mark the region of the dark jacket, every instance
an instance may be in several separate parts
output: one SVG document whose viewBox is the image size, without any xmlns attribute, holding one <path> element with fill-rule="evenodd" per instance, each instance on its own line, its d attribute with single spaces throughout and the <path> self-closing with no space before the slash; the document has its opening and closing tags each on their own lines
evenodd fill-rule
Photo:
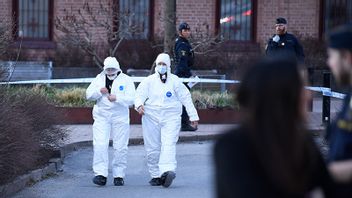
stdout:
<svg viewBox="0 0 352 198">
<path fill-rule="evenodd" d="M 302 64 L 304 63 L 304 59 L 305 57 L 302 46 L 294 35 L 287 33 L 283 34 L 285 35 L 280 35 L 280 40 L 277 42 L 273 42 L 273 38 L 275 35 L 271 38 L 269 40 L 267 44 L 266 51 L 266 55 L 272 57 L 280 57 L 278 58 L 287 57 L 291 57 L 296 58 L 299 63 Z"/>
<path fill-rule="evenodd" d="M 181 77 L 188 78 L 192 76 L 191 69 L 193 65 L 194 61 L 194 53 L 192 48 L 188 40 L 180 36 L 176 39 L 174 52 L 175 54 L 175 66 L 176 64 L 175 70 L 175 74 L 179 77 Z"/>
<path fill-rule="evenodd" d="M 352 159 L 352 109 L 350 106 L 351 94 L 349 94 L 345 97 L 342 111 L 338 115 L 336 120 L 334 120 L 328 129 L 327 134 L 327 138 L 330 144 L 330 148 L 328 158 L 329 162 L 336 161 L 347 160 Z"/>
<path fill-rule="evenodd" d="M 329 143 L 329 150 L 328 161 L 331 162 L 346 160 L 352 160 L 352 109 L 350 106 L 351 96 L 350 92 L 345 98 L 342 110 L 338 115 L 335 121 L 328 127 L 327 134 L 327 139 Z M 340 197 L 352 197 L 352 181 L 346 184 L 341 184 L 338 186 L 338 190 Z"/>
<path fill-rule="evenodd" d="M 268 178 L 264 170 L 260 165 L 259 159 L 255 156 L 253 147 L 250 144 L 245 130 L 241 129 L 234 129 L 226 134 L 217 141 L 215 148 L 216 194 L 218 198 L 228 198 L 232 197 L 241 198 L 261 198 L 266 197 L 270 198 L 283 197 L 288 198 L 295 197 L 305 197 L 309 191 L 316 187 L 321 187 L 327 197 L 333 197 L 334 189 L 332 181 L 328 173 L 323 160 L 316 150 L 318 157 L 318 162 L 315 167 L 312 173 L 312 180 L 308 183 L 307 192 L 298 192 L 294 194 L 279 189 L 277 185 L 272 182 L 271 178 Z M 313 141 L 310 143 L 314 144 Z"/>
</svg>

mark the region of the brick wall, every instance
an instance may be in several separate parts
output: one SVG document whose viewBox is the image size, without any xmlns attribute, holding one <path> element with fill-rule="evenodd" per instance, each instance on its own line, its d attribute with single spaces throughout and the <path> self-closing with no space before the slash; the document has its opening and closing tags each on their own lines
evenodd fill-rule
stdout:
<svg viewBox="0 0 352 198">
<path fill-rule="evenodd" d="M 176 16 L 177 20 L 175 30 L 181 22 L 187 22 L 191 27 L 192 31 L 199 30 L 205 33 L 207 25 L 210 33 L 214 33 L 215 29 L 215 24 L 216 20 L 215 16 L 216 12 L 216 0 L 178 0 L 176 2 Z M 156 37 L 162 37 L 163 29 L 163 21 L 162 17 L 164 4 L 163 0 L 155 0 L 154 15 L 154 32 Z"/>
<path fill-rule="evenodd" d="M 2 21 L 7 20 L 11 20 L 11 16 L 13 15 L 12 8 L 12 0 L 0 0 L 0 17 Z"/>
<path fill-rule="evenodd" d="M 257 0 L 258 4 L 257 9 L 257 30 L 256 37 L 257 41 L 263 46 L 267 42 L 268 38 L 274 34 L 275 32 L 274 24 L 277 17 L 285 17 L 288 21 L 288 32 L 296 32 L 305 36 L 311 36 L 315 38 L 319 38 L 320 6 L 320 0 L 261 0 Z"/>
<path fill-rule="evenodd" d="M 319 37 L 320 9 L 320 0 L 257 0 L 256 42 L 260 43 L 262 47 L 267 40 L 275 31 L 274 27 L 275 19 L 279 16 L 285 17 L 288 21 L 288 28 L 289 32 L 296 32 L 305 36 Z M 201 27 L 202 31 L 205 31 L 205 24 L 209 25 L 210 32 L 215 33 L 215 24 L 217 23 L 216 14 L 216 0 L 203 0 L 199 1 L 195 0 L 177 0 L 177 25 L 182 21 L 188 22 L 193 30 L 197 28 Z M 154 15 L 154 32 L 156 36 L 161 37 L 163 30 L 163 25 L 160 17 L 163 7 L 163 0 L 155 0 Z"/>
<path fill-rule="evenodd" d="M 53 11 L 53 18 L 56 19 L 56 17 L 62 19 L 66 15 L 66 11 L 71 12 L 71 8 L 75 15 L 77 15 L 79 9 L 82 9 L 86 0 L 68 0 L 62 1 L 54 0 Z M 55 52 L 57 48 L 50 49 L 23 49 L 23 56 L 25 56 L 27 60 L 50 60 L 55 58 Z M 93 36 L 93 42 L 99 42 L 103 43 L 101 40 L 105 38 L 106 34 L 102 28 L 90 28 L 89 32 L 93 35 L 100 35 L 98 36 Z M 58 31 L 53 24 L 53 40 L 57 44 L 56 40 L 58 36 L 62 36 L 62 32 Z M 97 10 L 99 7 L 99 1 L 89 1 L 89 5 L 93 10 Z M 85 17 L 89 18 L 86 12 L 82 12 Z M 111 0 L 102 0 L 100 1 L 108 3 Z M 82 58 L 81 56 L 76 58 Z M 84 56 L 83 59 L 87 59 Z"/>
<path fill-rule="evenodd" d="M 195 30 L 196 28 L 201 30 L 202 32 L 206 31 L 205 26 L 205 25 L 209 25 L 209 29 L 212 34 L 215 30 L 215 26 L 216 16 L 215 18 L 216 10 L 216 1 L 214 0 L 204 0 L 200 1 L 194 0 L 178 0 L 177 3 L 177 24 L 178 24 L 183 21 L 188 22 L 191 27 L 191 29 Z"/>
<path fill-rule="evenodd" d="M 281 16 L 287 18 L 288 22 L 288 28 L 289 32 L 297 32 L 306 36 L 312 36 L 317 38 L 319 35 L 319 22 L 320 4 L 321 0 L 256 0 L 257 4 L 256 16 L 256 42 L 260 43 L 262 48 L 267 40 L 274 32 L 274 22 L 276 17 Z M 209 27 L 210 32 L 215 33 L 215 24 L 218 22 L 216 18 L 216 0 L 177 0 L 176 11 L 177 9 L 177 26 L 181 21 L 185 21 L 189 23 L 193 31 L 197 29 L 201 29 L 201 31 L 205 31 L 205 26 Z M 64 9 L 71 9 L 71 7 L 75 10 L 82 8 L 85 1 L 89 1 L 91 6 L 95 8 L 99 5 L 99 1 L 87 0 L 66 0 L 64 1 L 54 0 L 54 17 L 62 17 L 64 14 Z M 155 38 L 162 38 L 163 30 L 162 13 L 164 0 L 154 0 L 153 17 L 153 33 Z M 12 14 L 12 0 L 0 0 L 0 18 L 11 18 Z M 34 50 L 28 50 L 28 53 L 32 59 L 47 59 L 47 54 L 52 54 L 54 50 L 38 49 Z M 100 41 L 105 35 L 103 30 L 95 29 L 91 31 L 95 35 L 99 35 L 99 37 L 95 37 L 95 41 Z M 54 29 L 54 35 L 61 34 Z M 114 0 L 101 0 L 104 2 L 110 2 Z"/>
</svg>

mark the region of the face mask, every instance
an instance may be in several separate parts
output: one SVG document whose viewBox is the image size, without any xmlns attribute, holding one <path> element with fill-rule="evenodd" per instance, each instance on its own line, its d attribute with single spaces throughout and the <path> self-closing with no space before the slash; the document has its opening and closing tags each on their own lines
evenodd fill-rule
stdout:
<svg viewBox="0 0 352 198">
<path fill-rule="evenodd" d="M 109 80 L 114 80 L 117 76 L 117 74 L 114 74 L 110 75 L 106 75 Z"/>
<path fill-rule="evenodd" d="M 167 71 L 167 67 L 165 66 L 158 66 L 157 65 L 156 70 L 159 74 L 165 74 Z"/>
</svg>

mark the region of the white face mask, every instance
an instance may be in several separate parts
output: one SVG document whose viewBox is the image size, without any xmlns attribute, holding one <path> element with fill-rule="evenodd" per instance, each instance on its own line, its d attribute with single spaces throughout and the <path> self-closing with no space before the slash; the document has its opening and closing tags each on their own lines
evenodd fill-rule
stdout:
<svg viewBox="0 0 352 198">
<path fill-rule="evenodd" d="M 106 75 L 109 80 L 113 80 L 117 77 L 117 73 L 110 75 Z"/>
<path fill-rule="evenodd" d="M 156 71 L 160 74 L 165 74 L 167 71 L 167 66 L 162 66 L 158 65 L 157 67 L 156 65 Z"/>
</svg>

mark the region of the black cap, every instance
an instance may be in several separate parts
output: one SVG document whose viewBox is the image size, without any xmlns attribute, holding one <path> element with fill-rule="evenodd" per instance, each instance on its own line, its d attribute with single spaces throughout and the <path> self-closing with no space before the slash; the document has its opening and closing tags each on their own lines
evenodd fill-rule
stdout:
<svg viewBox="0 0 352 198">
<path fill-rule="evenodd" d="M 341 49 L 345 49 L 352 50 L 352 24 L 348 24 L 350 25 L 344 25 L 337 28 L 329 34 L 328 41 L 328 47 L 330 48 Z"/>
<path fill-rule="evenodd" d="M 287 22 L 285 18 L 281 17 L 280 17 L 276 19 L 276 24 L 287 24 Z"/>
<path fill-rule="evenodd" d="M 190 26 L 185 22 L 182 22 L 179 26 L 178 30 L 181 31 L 184 29 L 190 30 Z"/>
</svg>

